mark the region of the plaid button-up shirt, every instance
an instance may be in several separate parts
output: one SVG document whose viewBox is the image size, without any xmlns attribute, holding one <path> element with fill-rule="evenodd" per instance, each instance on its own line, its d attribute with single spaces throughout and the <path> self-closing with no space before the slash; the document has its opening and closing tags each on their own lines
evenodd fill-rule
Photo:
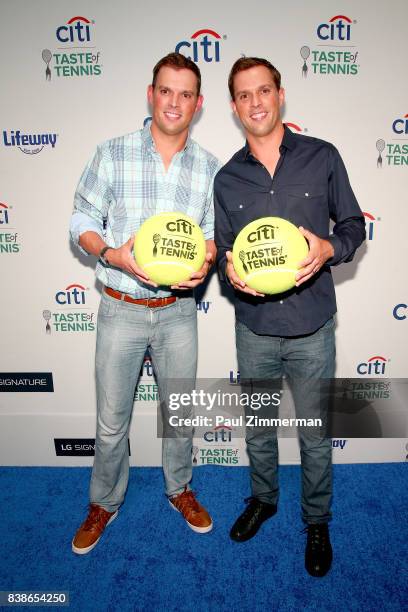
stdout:
<svg viewBox="0 0 408 612">
<path fill-rule="evenodd" d="M 139 228 L 144 221 L 152 215 L 164 212 L 181 212 L 191 217 L 200 225 L 206 240 L 213 238 L 214 219 L 213 200 L 213 184 L 215 175 L 221 167 L 220 162 L 189 137 L 183 150 L 175 154 L 166 173 L 160 154 L 156 150 L 151 134 L 150 122 L 141 130 L 107 141 L 98 147 L 95 154 L 83 172 L 76 191 L 70 230 L 71 238 L 81 251 L 85 252 L 79 245 L 79 236 L 86 231 L 93 231 L 99 234 L 109 246 L 117 248 L 124 244 Z M 169 291 L 146 286 L 130 275 L 115 268 L 105 267 L 98 261 L 96 268 L 96 276 L 104 285 L 138 298 L 170 295 Z"/>
</svg>

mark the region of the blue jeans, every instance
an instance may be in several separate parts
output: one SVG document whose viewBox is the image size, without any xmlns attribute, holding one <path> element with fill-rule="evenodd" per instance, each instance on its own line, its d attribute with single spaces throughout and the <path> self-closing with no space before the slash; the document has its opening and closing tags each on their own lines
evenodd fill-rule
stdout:
<svg viewBox="0 0 408 612">
<path fill-rule="evenodd" d="M 274 380 L 279 386 L 282 375 L 286 376 L 293 396 L 297 418 L 327 418 L 327 403 L 319 394 L 319 386 L 322 379 L 334 378 L 335 357 L 334 321 L 331 317 L 320 329 L 310 335 L 298 337 L 281 337 L 255 334 L 241 322 L 236 321 L 236 336 L 237 354 L 241 380 L 256 379 L 263 381 Z M 317 428 L 300 427 L 298 431 L 302 471 L 302 519 L 308 523 L 325 523 L 331 518 L 330 508 L 332 492 L 332 452 L 331 441 Z M 278 445 L 275 428 L 268 428 L 268 432 L 248 427 L 246 433 L 247 450 L 250 462 L 252 495 L 262 501 L 272 504 L 277 504 L 279 495 L 278 476 Z"/>
<path fill-rule="evenodd" d="M 149 308 L 114 299 L 103 292 L 98 314 L 96 357 L 97 422 L 94 462 L 90 488 L 90 500 L 111 512 L 115 511 L 123 502 L 128 482 L 129 469 L 128 438 L 135 389 L 146 350 L 149 349 L 158 386 L 163 418 L 167 419 L 167 396 L 172 379 L 182 379 L 194 387 L 197 364 L 197 312 L 194 297 L 184 297 L 165 307 Z M 184 427 L 183 437 L 163 438 L 162 449 L 162 458 L 166 489 L 166 494 L 170 496 L 181 492 L 190 481 L 192 476 L 191 450 L 192 446 L 192 429 L 187 434 Z M 187 407 L 177 416 L 191 417 L 191 407 Z"/>
</svg>

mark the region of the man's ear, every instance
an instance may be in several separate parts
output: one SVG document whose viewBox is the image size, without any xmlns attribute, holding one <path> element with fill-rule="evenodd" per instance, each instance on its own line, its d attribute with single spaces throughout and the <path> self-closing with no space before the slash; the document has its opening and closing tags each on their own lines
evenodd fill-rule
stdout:
<svg viewBox="0 0 408 612">
<path fill-rule="evenodd" d="M 199 112 L 201 109 L 203 105 L 204 98 L 203 95 L 200 94 L 198 97 L 196 106 L 195 111 L 195 113 Z"/>
<path fill-rule="evenodd" d="M 148 85 L 147 90 L 147 97 L 149 104 L 152 104 L 153 100 L 153 89 L 154 91 L 153 85 Z"/>
</svg>

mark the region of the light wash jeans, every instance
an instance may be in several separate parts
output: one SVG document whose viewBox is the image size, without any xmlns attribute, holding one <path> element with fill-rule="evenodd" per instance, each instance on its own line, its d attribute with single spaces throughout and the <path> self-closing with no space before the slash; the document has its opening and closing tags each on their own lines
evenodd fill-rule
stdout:
<svg viewBox="0 0 408 612">
<path fill-rule="evenodd" d="M 321 388 L 327 392 L 327 383 L 321 382 L 334 377 L 335 355 L 334 321 L 331 317 L 320 329 L 310 335 L 293 338 L 263 335 L 257 335 L 241 322 L 236 321 L 236 335 L 237 355 L 241 381 L 257 379 L 264 388 L 269 380 L 274 388 L 279 387 L 282 375 L 286 376 L 293 396 L 297 418 L 319 418 L 326 419 L 328 406 L 327 395 L 320 393 Z M 331 439 L 323 435 L 319 428 L 299 427 L 298 432 L 300 447 L 302 471 L 302 519 L 308 523 L 326 523 L 331 517 L 330 508 L 332 492 L 332 450 Z M 251 481 L 252 495 L 262 501 L 272 504 L 277 504 L 279 495 L 278 474 L 278 445 L 275 428 L 248 428 L 246 432 L 247 449 L 251 468 Z"/>
<path fill-rule="evenodd" d="M 94 462 L 90 488 L 90 500 L 111 512 L 116 511 L 123 502 L 128 482 L 129 469 L 128 438 L 135 389 L 146 350 L 149 348 L 158 387 L 164 421 L 167 417 L 167 405 L 165 401 L 172 379 L 181 379 L 194 388 L 197 364 L 197 317 L 196 304 L 193 297 L 184 297 L 165 307 L 149 308 L 114 299 L 103 292 L 98 314 L 96 357 L 97 422 Z M 192 446 L 192 429 L 187 433 L 184 427 L 183 437 L 163 438 L 162 449 L 162 460 L 167 496 L 180 493 L 192 478 L 191 450 Z M 191 417 L 191 407 L 186 407 L 178 416 Z"/>
</svg>

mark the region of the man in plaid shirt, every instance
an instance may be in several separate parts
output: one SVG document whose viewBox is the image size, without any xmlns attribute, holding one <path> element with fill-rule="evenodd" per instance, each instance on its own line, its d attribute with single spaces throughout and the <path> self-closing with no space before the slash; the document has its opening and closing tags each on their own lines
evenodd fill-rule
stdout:
<svg viewBox="0 0 408 612">
<path fill-rule="evenodd" d="M 222 164 L 189 137 L 189 126 L 195 114 L 201 109 L 203 98 L 200 94 L 201 77 L 198 65 L 180 54 L 171 53 L 159 61 L 153 70 L 152 84 L 148 88 L 148 99 L 152 109 L 152 119 L 142 130 L 110 140 L 100 145 L 82 175 L 75 196 L 74 210 L 71 222 L 71 238 L 81 251 L 98 257 L 96 276 L 104 285 L 98 316 L 96 353 L 97 423 L 94 463 L 90 489 L 90 508 L 88 516 L 77 532 L 72 543 L 73 552 L 84 555 L 95 547 L 105 528 L 116 517 L 125 495 L 129 473 L 128 436 L 135 388 L 146 350 L 149 349 L 159 389 L 164 418 L 168 418 L 166 402 L 169 381 L 182 379 L 191 387 L 195 381 L 197 358 L 197 315 L 193 289 L 204 281 L 215 258 L 215 246 L 213 240 L 213 180 Z M 132 254 L 135 233 L 144 221 L 152 215 L 170 211 L 184 212 L 199 224 L 205 236 L 207 253 L 204 265 L 186 281 L 169 288 L 158 287 L 136 263 Z M 189 488 L 192 475 L 191 449 L 192 445 L 192 428 L 183 428 L 182 436 L 163 437 L 163 466 L 167 495 L 171 506 L 182 514 L 189 526 L 198 534 L 212 530 L 212 519 Z M 191 407 L 187 407 L 179 417 L 191 417 Z"/>
</svg>

